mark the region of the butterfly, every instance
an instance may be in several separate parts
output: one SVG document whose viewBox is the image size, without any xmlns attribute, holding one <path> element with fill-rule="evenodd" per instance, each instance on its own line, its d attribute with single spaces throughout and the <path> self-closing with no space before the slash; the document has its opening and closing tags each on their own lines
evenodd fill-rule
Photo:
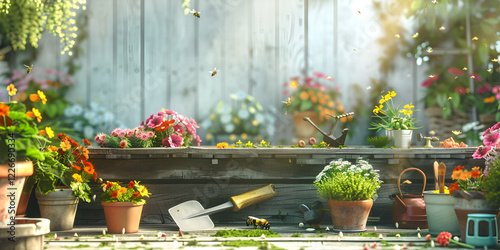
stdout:
<svg viewBox="0 0 500 250">
<path fill-rule="evenodd" d="M 32 66 L 25 65 L 23 66 L 27 67 L 27 74 L 29 74 L 32 70 L 33 64 L 30 65 Z"/>
</svg>

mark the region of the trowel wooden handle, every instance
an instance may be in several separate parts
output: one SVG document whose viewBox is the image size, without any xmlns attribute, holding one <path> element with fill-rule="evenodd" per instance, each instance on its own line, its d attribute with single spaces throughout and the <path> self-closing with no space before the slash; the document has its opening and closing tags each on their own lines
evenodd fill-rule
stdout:
<svg viewBox="0 0 500 250">
<path fill-rule="evenodd" d="M 233 211 L 237 211 L 243 208 L 260 202 L 268 199 L 272 197 L 277 194 L 275 190 L 274 184 L 270 184 L 250 191 L 239 195 L 230 197 L 230 199 L 229 199 L 234 205 Z"/>
</svg>

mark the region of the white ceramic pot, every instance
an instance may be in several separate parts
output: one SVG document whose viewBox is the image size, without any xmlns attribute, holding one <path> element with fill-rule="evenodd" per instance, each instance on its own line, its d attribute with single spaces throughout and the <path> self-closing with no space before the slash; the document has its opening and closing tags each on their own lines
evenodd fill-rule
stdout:
<svg viewBox="0 0 500 250">
<path fill-rule="evenodd" d="M 394 147 L 397 148 L 409 148 L 411 144 L 411 139 L 413 130 L 392 130 L 392 138 L 394 142 Z"/>
<path fill-rule="evenodd" d="M 455 198 L 449 194 L 439 193 L 434 193 L 431 191 L 425 191 L 424 194 L 424 199 L 426 206 L 426 210 L 429 232 L 429 233 L 433 235 L 437 235 L 443 231 L 449 232 L 453 235 L 460 235 L 460 226 L 454 209 L 455 205 Z"/>
</svg>

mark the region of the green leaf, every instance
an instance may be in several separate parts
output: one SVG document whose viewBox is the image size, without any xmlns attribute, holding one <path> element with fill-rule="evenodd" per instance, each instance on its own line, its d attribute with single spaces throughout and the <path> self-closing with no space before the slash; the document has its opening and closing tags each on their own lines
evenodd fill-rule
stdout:
<svg viewBox="0 0 500 250">
<path fill-rule="evenodd" d="M 495 25 L 500 23 L 500 20 L 499 19 L 489 18 L 487 19 L 483 19 L 483 21 L 489 24 Z"/>
<path fill-rule="evenodd" d="M 301 103 L 300 108 L 299 110 L 301 111 L 305 111 L 313 107 L 313 103 L 309 101 L 305 101 Z"/>
</svg>

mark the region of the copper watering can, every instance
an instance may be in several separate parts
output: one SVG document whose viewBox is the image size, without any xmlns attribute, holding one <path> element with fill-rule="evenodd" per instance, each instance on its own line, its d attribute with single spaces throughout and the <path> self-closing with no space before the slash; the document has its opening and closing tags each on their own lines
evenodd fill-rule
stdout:
<svg viewBox="0 0 500 250">
<path fill-rule="evenodd" d="M 426 177 L 424 173 L 420 169 L 416 168 L 408 168 L 401 172 L 398 181 L 398 187 L 399 193 L 393 203 L 392 210 L 392 220 L 394 224 L 398 224 L 399 228 L 414 229 L 418 227 L 422 229 L 428 228 L 426 212 L 425 203 L 423 197 L 423 192 L 425 191 L 426 183 Z M 401 178 L 403 174 L 408 171 L 417 171 L 421 173 L 423 177 L 423 188 L 421 194 L 402 194 L 401 187 Z"/>
</svg>

